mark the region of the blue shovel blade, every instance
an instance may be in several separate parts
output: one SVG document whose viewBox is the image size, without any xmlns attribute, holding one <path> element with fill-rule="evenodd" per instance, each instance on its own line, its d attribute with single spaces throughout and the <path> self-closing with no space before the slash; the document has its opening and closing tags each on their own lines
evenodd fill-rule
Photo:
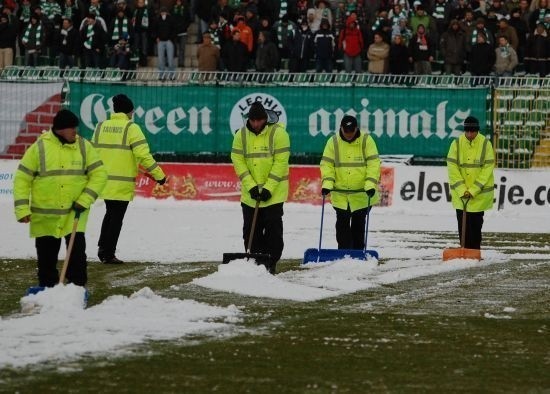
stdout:
<svg viewBox="0 0 550 394">
<path fill-rule="evenodd" d="M 36 294 L 46 289 L 46 287 L 40 286 L 32 286 L 27 289 L 25 293 L 25 297 L 32 294 Z M 85 289 L 84 298 L 84 307 L 86 307 L 90 296 L 88 289 Z"/>
<path fill-rule="evenodd" d="M 366 260 L 370 258 L 374 258 L 378 260 L 379 256 L 377 251 L 373 250 L 365 250 L 343 249 L 322 249 L 310 248 L 305 251 L 304 255 L 303 264 L 321 262 L 325 262 L 339 260 L 345 258 L 349 258 L 362 260 Z"/>
<path fill-rule="evenodd" d="M 36 294 L 40 292 L 45 290 L 46 287 L 40 286 L 31 286 L 26 290 L 25 295 L 26 296 L 33 294 Z"/>
</svg>

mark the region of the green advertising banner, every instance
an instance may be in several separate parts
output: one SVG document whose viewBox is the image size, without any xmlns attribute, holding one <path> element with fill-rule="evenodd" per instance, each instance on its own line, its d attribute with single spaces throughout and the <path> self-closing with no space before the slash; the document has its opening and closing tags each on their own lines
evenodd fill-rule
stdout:
<svg viewBox="0 0 550 394">
<path fill-rule="evenodd" d="M 291 140 L 292 155 L 321 153 L 328 138 L 337 130 L 343 115 L 348 114 L 357 116 L 362 130 L 371 133 L 375 139 L 381 154 L 407 154 L 426 157 L 446 157 L 451 139 L 458 137 L 462 131 L 462 122 L 469 115 L 477 116 L 481 125 L 486 124 L 487 98 L 488 88 L 467 88 L 440 89 L 436 88 L 303 86 L 244 87 L 212 86 L 151 86 L 84 83 L 70 83 L 70 108 L 81 117 L 81 134 L 90 138 L 97 123 L 105 119 L 112 110 L 111 97 L 122 92 L 133 100 L 135 107 L 134 121 L 142 127 L 153 152 L 182 154 L 197 153 L 230 153 L 233 132 L 243 126 L 244 118 L 252 102 L 259 101 L 279 115 L 280 122 L 286 124 Z"/>
</svg>

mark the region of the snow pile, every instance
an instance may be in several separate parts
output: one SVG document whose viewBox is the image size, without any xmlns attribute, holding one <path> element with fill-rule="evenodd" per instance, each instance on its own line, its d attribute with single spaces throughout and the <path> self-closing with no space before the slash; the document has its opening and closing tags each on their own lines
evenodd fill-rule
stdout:
<svg viewBox="0 0 550 394">
<path fill-rule="evenodd" d="M 163 340 L 179 338 L 192 334 L 210 335 L 227 334 L 234 330 L 240 320 L 241 312 L 236 306 L 218 307 L 190 300 L 168 299 L 158 295 L 148 288 L 143 288 L 129 297 L 118 295 L 109 297 L 100 304 L 87 309 L 79 308 L 61 297 L 65 295 L 73 296 L 70 286 L 60 287 L 61 291 L 55 287 L 36 295 L 41 301 L 42 308 L 38 314 L 29 316 L 0 319 L 0 368 L 8 366 L 16 367 L 54 360 L 69 359 L 91 353 L 109 353 L 115 356 L 124 352 L 123 348 L 150 340 Z M 60 305 L 73 305 L 73 307 L 60 307 Z"/>
<path fill-rule="evenodd" d="M 245 259 L 239 259 L 231 261 L 227 264 L 222 264 L 218 267 L 218 271 L 205 277 L 197 278 L 192 281 L 193 284 L 217 290 L 226 291 L 250 296 L 263 297 L 301 301 L 312 301 L 338 295 L 335 292 L 328 290 L 292 283 L 281 279 L 277 276 L 270 275 L 266 270 L 264 266 L 258 266 L 253 261 L 249 261 Z"/>
<path fill-rule="evenodd" d="M 86 304 L 86 291 L 84 287 L 73 285 L 75 284 L 69 284 L 65 285 L 57 285 L 52 288 L 48 288 L 35 294 L 30 294 L 20 299 L 21 310 L 24 312 L 37 312 L 41 311 L 47 313 L 55 312 L 64 313 L 69 313 L 72 311 L 85 309 Z"/>
<path fill-rule="evenodd" d="M 191 283 L 214 290 L 225 291 L 250 296 L 308 302 L 369 289 L 385 284 L 389 284 L 424 276 L 477 267 L 481 264 L 490 264 L 508 261 L 506 255 L 496 252 L 490 252 L 485 260 L 481 262 L 475 260 L 457 259 L 442 263 L 440 253 L 432 255 L 430 250 L 431 257 L 393 260 L 380 264 L 374 259 L 366 261 L 348 258 L 344 258 L 330 262 L 310 263 L 274 276 L 268 274 L 263 266 L 256 266 L 253 261 L 241 260 L 235 260 L 225 265 L 220 265 L 217 272 L 204 277 L 194 279 Z"/>
</svg>

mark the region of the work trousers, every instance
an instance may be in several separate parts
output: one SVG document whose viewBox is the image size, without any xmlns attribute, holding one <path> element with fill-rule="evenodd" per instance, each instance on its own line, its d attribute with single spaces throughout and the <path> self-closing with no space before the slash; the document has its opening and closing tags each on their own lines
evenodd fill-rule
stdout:
<svg viewBox="0 0 550 394">
<path fill-rule="evenodd" d="M 467 212 L 466 219 L 466 234 L 465 245 L 461 245 L 462 247 L 470 249 L 480 249 L 482 239 L 482 235 L 481 230 L 482 230 L 484 213 L 483 211 L 481 212 Z M 462 220 L 463 210 L 456 209 L 456 213 L 458 224 L 459 240 L 461 243 L 462 237 Z"/>
<path fill-rule="evenodd" d="M 35 244 L 37 251 L 37 258 L 39 286 L 46 287 L 54 287 L 59 281 L 59 273 L 57 268 L 58 256 L 61 244 L 61 238 L 56 238 L 52 236 L 45 236 L 41 237 L 36 237 Z M 85 234 L 82 232 L 77 232 L 75 238 L 71 254 L 66 273 L 66 277 L 69 283 L 73 283 L 79 286 L 85 286 L 87 282 L 87 271 Z M 66 245 L 68 246 L 70 234 L 65 237 Z"/>
<path fill-rule="evenodd" d="M 129 202 L 130 201 L 110 200 L 105 200 L 106 212 L 102 223 L 101 232 L 98 243 L 98 256 L 101 260 L 115 258 L 115 253 L 124 218 Z"/>
<path fill-rule="evenodd" d="M 283 202 L 259 209 L 250 253 L 263 253 L 271 255 L 271 260 L 273 272 L 275 271 L 275 267 L 282 254 L 284 246 L 283 235 Z M 245 248 L 247 248 L 254 214 L 254 208 L 241 203 L 243 215 L 243 237 Z"/>
<path fill-rule="evenodd" d="M 356 249 L 360 250 L 364 249 L 365 245 L 364 241 L 366 216 L 370 211 L 371 207 L 358 210 L 352 212 L 348 205 L 347 211 L 339 208 L 334 208 L 336 212 L 336 237 L 338 245 L 338 249 Z"/>
</svg>

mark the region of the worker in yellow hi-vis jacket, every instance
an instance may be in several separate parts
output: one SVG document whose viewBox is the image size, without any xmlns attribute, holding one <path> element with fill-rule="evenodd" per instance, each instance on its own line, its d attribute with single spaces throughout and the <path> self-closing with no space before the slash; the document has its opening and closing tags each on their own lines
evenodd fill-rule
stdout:
<svg viewBox="0 0 550 394">
<path fill-rule="evenodd" d="M 464 122 L 464 134 L 452 142 L 447 157 L 447 165 L 452 201 L 452 205 L 456 210 L 459 234 L 459 239 L 462 239 L 462 215 L 467 211 L 466 232 L 466 237 L 463 248 L 474 249 L 480 249 L 481 245 L 484 211 L 491 209 L 493 205 L 494 193 L 494 175 L 495 157 L 491 142 L 486 137 L 479 133 L 479 122 L 474 116 L 468 116 Z"/>
<path fill-rule="evenodd" d="M 246 249 L 251 230 L 256 203 L 260 202 L 252 246 L 249 252 L 270 254 L 271 258 L 269 271 L 274 274 L 276 270 L 276 265 L 281 256 L 284 247 L 283 234 L 283 204 L 287 200 L 289 189 L 289 171 L 290 141 L 289 136 L 283 124 L 277 122 L 269 123 L 267 111 L 260 102 L 254 102 L 249 109 L 247 124 L 235 133 L 232 146 L 231 158 L 235 171 L 241 182 L 241 204 L 243 216 L 243 237 Z"/>
<path fill-rule="evenodd" d="M 30 223 L 30 234 L 36 242 L 39 287 L 51 287 L 59 283 L 59 274 L 57 269 L 58 255 L 63 237 L 68 245 L 76 211 L 81 212 L 66 275 L 69 282 L 79 286 L 85 286 L 87 281 L 87 271 L 85 233 L 90 207 L 104 188 L 107 180 L 107 174 L 98 154 L 88 141 L 76 134 L 79 121 L 78 117 L 70 111 L 63 109 L 55 115 L 51 129 L 43 133 L 28 149 L 21 160 L 15 175 L 14 184 L 14 199 L 16 220 L 23 223 Z"/>
<path fill-rule="evenodd" d="M 140 127 L 132 121 L 134 106 L 131 100 L 125 94 L 120 94 L 113 97 L 113 112 L 109 119 L 97 125 L 92 140 L 93 145 L 98 151 L 107 170 L 108 176 L 107 184 L 100 196 L 105 200 L 106 212 L 102 224 L 100 237 L 98 243 L 98 256 L 101 262 L 108 264 L 120 264 L 123 262 L 115 256 L 115 252 L 122 226 L 123 219 L 129 203 L 134 198 L 136 178 L 140 164 L 161 185 L 167 181 L 164 173 L 151 154 L 147 141 Z"/>
<path fill-rule="evenodd" d="M 373 205 L 379 202 L 378 184 L 380 179 L 381 163 L 375 141 L 369 134 L 360 131 L 356 118 L 350 115 L 345 115 L 342 120 L 339 131 L 327 141 L 320 164 L 322 180 L 322 194 L 326 197 L 330 192 L 332 205 L 336 212 L 336 237 L 339 249 L 364 249 L 365 227 L 366 216 Z"/>
</svg>

